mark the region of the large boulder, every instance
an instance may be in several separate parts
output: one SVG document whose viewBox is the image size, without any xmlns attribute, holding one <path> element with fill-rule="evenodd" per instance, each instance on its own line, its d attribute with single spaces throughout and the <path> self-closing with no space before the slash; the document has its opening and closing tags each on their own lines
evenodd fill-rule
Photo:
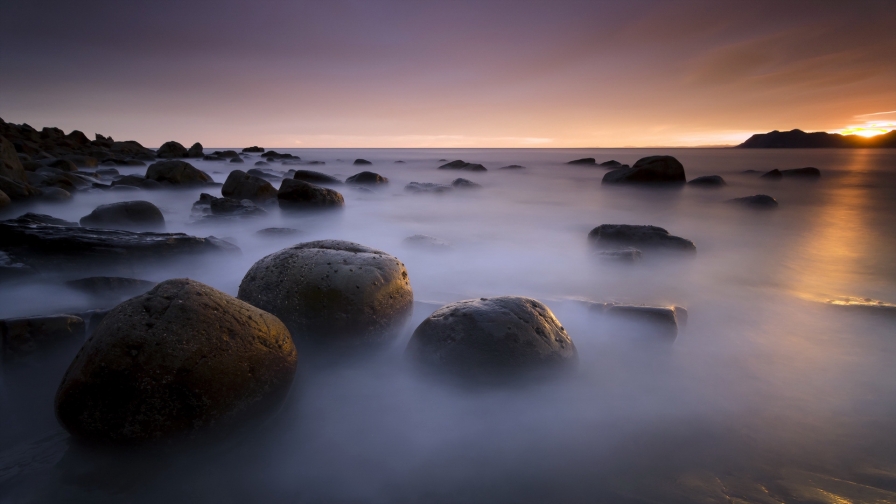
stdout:
<svg viewBox="0 0 896 504">
<path fill-rule="evenodd" d="M 161 283 L 147 293 L 119 304 L 106 315 L 70 365 L 56 394 L 55 409 L 60 422 L 74 437 L 101 443 L 129 444 L 191 435 L 207 427 L 233 424 L 278 403 L 291 387 L 297 364 L 297 351 L 284 324 L 274 316 L 206 285 L 187 279 L 173 279 Z"/>
<path fill-rule="evenodd" d="M 167 159 L 188 157 L 188 150 L 181 144 L 175 141 L 170 141 L 165 143 L 157 150 L 156 155 L 158 157 Z"/>
<path fill-rule="evenodd" d="M 0 176 L 0 191 L 4 192 L 11 200 L 20 200 L 27 199 L 40 194 L 40 190 L 34 187 L 27 182 L 27 177 L 25 182 L 7 177 L 3 176 Z"/>
<path fill-rule="evenodd" d="M 342 184 L 341 180 L 330 175 L 315 171 L 307 170 L 295 170 L 293 174 L 293 179 L 318 184 L 328 184 L 335 185 Z"/>
<path fill-rule="evenodd" d="M 203 147 L 200 142 L 195 142 L 190 148 L 187 152 L 187 157 L 194 158 L 202 158 L 204 155 L 203 151 Z"/>
<path fill-rule="evenodd" d="M 388 179 L 376 173 L 368 171 L 364 171 L 347 178 L 345 183 L 354 184 L 381 184 L 388 183 Z"/>
<path fill-rule="evenodd" d="M 154 163 L 148 167 L 146 174 L 146 179 L 153 180 L 162 183 L 168 183 L 174 185 L 201 185 L 213 183 L 212 179 L 209 175 L 186 162 L 182 161 L 173 160 L 171 161 L 162 161 Z"/>
<path fill-rule="evenodd" d="M 291 179 L 284 179 L 277 194 L 278 203 L 281 209 L 302 209 L 325 208 L 340 208 L 344 206 L 344 197 L 338 192 L 332 189 L 316 186 L 299 180 Z"/>
<path fill-rule="evenodd" d="M 601 182 L 607 184 L 652 184 L 673 185 L 686 183 L 685 172 L 682 164 L 675 158 L 671 156 L 650 156 L 638 160 L 632 167 L 616 169 L 605 174 Z"/>
<path fill-rule="evenodd" d="M 226 197 L 240 200 L 244 199 L 248 199 L 258 203 L 269 201 L 277 198 L 278 190 L 269 182 L 257 176 L 247 174 L 247 173 L 241 170 L 234 170 L 228 176 L 221 190 L 221 194 Z"/>
<path fill-rule="evenodd" d="M 473 299 L 449 304 L 435 311 L 416 328 L 405 352 L 414 362 L 428 369 L 447 372 L 465 377 L 506 376 L 526 372 L 563 369 L 577 362 L 577 350 L 570 337 L 548 307 L 536 300 L 517 296 Z"/>
<path fill-rule="evenodd" d="M 616 249 L 630 247 L 642 250 L 649 249 L 657 249 L 680 252 L 696 253 L 696 245 L 690 240 L 672 235 L 666 230 L 660 227 L 649 225 L 603 224 L 589 232 L 588 239 L 599 248 L 606 249 Z"/>
<path fill-rule="evenodd" d="M 405 266 L 396 258 L 384 252 L 351 242 L 336 240 L 322 240 L 298 244 L 262 258 L 252 266 L 240 283 L 238 298 L 278 316 L 287 326 L 298 344 L 314 347 L 346 348 L 371 345 L 392 340 L 412 312 L 413 293 Z"/>
<path fill-rule="evenodd" d="M 140 231 L 165 229 L 165 220 L 159 208 L 151 202 L 140 200 L 100 205 L 89 214 L 80 219 L 81 226 L 88 227 L 135 230 Z"/>
<path fill-rule="evenodd" d="M 438 169 L 467 170 L 465 171 L 488 171 L 483 165 L 465 162 L 461 160 L 456 160 L 451 162 L 444 164 L 438 167 Z"/>
</svg>

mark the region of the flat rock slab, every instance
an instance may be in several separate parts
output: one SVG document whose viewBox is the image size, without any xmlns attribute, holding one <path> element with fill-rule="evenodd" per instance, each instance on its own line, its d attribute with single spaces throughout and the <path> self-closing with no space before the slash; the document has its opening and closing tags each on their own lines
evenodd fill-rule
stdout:
<svg viewBox="0 0 896 504">
<path fill-rule="evenodd" d="M 677 306 L 664 307 L 660 306 L 631 305 L 616 303 L 607 303 L 585 302 L 590 311 L 606 316 L 644 324 L 649 334 L 664 339 L 673 340 L 677 337 L 680 327 L 686 326 L 688 313 L 683 307 Z"/>
</svg>

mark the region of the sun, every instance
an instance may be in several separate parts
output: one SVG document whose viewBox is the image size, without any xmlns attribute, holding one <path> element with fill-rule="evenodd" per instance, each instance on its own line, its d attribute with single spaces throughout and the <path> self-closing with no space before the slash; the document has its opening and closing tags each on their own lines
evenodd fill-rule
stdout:
<svg viewBox="0 0 896 504">
<path fill-rule="evenodd" d="M 890 132 L 896 128 L 896 122 L 890 121 L 870 121 L 863 124 L 855 125 L 851 125 L 837 131 L 835 132 L 844 135 L 856 135 L 864 137 L 872 137 Z"/>
</svg>

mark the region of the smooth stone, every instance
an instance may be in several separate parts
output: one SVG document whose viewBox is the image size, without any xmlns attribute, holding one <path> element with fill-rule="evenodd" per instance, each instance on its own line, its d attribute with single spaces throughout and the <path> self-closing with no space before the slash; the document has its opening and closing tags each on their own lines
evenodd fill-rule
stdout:
<svg viewBox="0 0 896 504">
<path fill-rule="evenodd" d="M 265 257 L 251 267 L 239 287 L 239 298 L 261 309 L 277 315 L 288 327 L 295 341 L 301 346 L 345 349 L 355 347 L 379 346 L 394 339 L 412 312 L 413 293 L 405 266 L 396 258 L 384 252 L 351 242 L 336 240 L 322 240 L 298 244 Z"/>
<path fill-rule="evenodd" d="M 232 157 L 229 162 L 232 163 L 244 163 L 244 161 L 242 158 L 238 157 Z"/>
<path fill-rule="evenodd" d="M 354 159 L 353 165 L 372 165 L 373 163 L 367 160 L 358 158 L 360 159 Z"/>
<path fill-rule="evenodd" d="M 203 185 L 213 183 L 212 179 L 209 175 L 186 162 L 177 160 L 170 161 L 162 161 L 154 163 L 147 168 L 146 179 L 169 183 L 175 185 Z"/>
<path fill-rule="evenodd" d="M 332 185 L 342 184 L 343 182 L 339 179 L 330 175 L 315 171 L 307 170 L 290 170 L 292 172 L 292 178 L 296 180 L 301 180 L 309 183 L 322 184 L 334 184 Z"/>
<path fill-rule="evenodd" d="M 149 201 L 137 200 L 100 205 L 89 214 L 80 219 L 81 226 L 86 227 L 135 230 L 141 231 L 148 230 L 160 230 L 165 228 L 165 219 L 158 207 Z"/>
<path fill-rule="evenodd" d="M 570 161 L 565 164 L 576 165 L 595 165 L 596 163 L 596 158 L 592 158 L 588 157 L 590 158 L 583 158 Z"/>
<path fill-rule="evenodd" d="M 248 153 L 263 153 L 264 149 L 260 147 L 256 146 L 252 146 L 252 147 L 243 148 L 241 152 Z"/>
<path fill-rule="evenodd" d="M 466 300 L 449 304 L 435 311 L 416 328 L 406 348 L 406 356 L 423 368 L 452 374 L 465 378 L 506 377 L 528 372 L 553 371 L 568 368 L 577 362 L 577 350 L 570 337 L 548 307 L 536 300 L 517 296 L 504 296 Z"/>
<path fill-rule="evenodd" d="M 778 202 L 771 196 L 759 194 L 761 195 L 755 195 L 737 198 L 728 200 L 729 203 L 736 204 L 755 209 L 774 209 L 778 207 Z"/>
<path fill-rule="evenodd" d="M 297 351 L 284 324 L 274 316 L 206 285 L 187 279 L 173 279 L 161 283 L 148 292 L 118 305 L 107 314 L 70 365 L 56 394 L 55 408 L 58 421 L 74 437 L 94 443 L 130 444 L 192 436 L 209 428 L 238 424 L 277 405 L 289 391 L 296 371 Z"/>
<path fill-rule="evenodd" d="M 345 183 L 354 184 L 381 184 L 388 183 L 388 179 L 376 173 L 367 171 L 364 171 L 347 178 Z"/>
<path fill-rule="evenodd" d="M 465 162 L 461 160 L 456 160 L 451 162 L 444 164 L 438 167 L 438 169 L 451 169 L 455 170 L 478 171 L 488 171 L 482 164 L 477 164 Z"/>
<path fill-rule="evenodd" d="M 501 169 L 510 170 L 515 169 L 523 169 L 526 167 L 525 166 L 514 164 L 510 165 L 509 165 L 498 168 Z"/>
<path fill-rule="evenodd" d="M 170 141 L 164 143 L 156 152 L 156 156 L 160 158 L 172 159 L 175 158 L 183 158 L 188 157 L 188 149 L 181 144 L 175 141 Z"/>
<path fill-rule="evenodd" d="M 254 164 L 254 166 L 270 166 L 270 163 L 269 163 L 265 161 L 256 161 Z"/>
<path fill-rule="evenodd" d="M 626 165 L 615 160 L 610 160 L 601 163 L 598 165 L 606 168 L 613 168 L 615 169 L 624 167 L 628 167 L 628 165 Z"/>
<path fill-rule="evenodd" d="M 248 199 L 257 203 L 261 203 L 272 200 L 277 198 L 278 191 L 271 183 L 260 177 L 245 172 L 241 170 L 233 170 L 228 176 L 221 190 L 221 194 L 225 197 L 232 198 L 239 200 Z"/>
<path fill-rule="evenodd" d="M 301 232 L 299 230 L 292 228 L 273 227 L 269 228 L 265 228 L 257 231 L 256 230 L 255 235 L 259 236 L 275 238 L 281 238 L 294 236 L 299 234 Z"/>
<path fill-rule="evenodd" d="M 18 217 L 17 220 L 25 220 L 37 223 L 61 226 L 70 227 L 80 227 L 80 223 L 69 221 L 44 214 L 39 214 L 28 212 Z"/>
<path fill-rule="evenodd" d="M 462 178 L 458 178 L 451 182 L 453 183 L 450 185 L 455 188 L 466 189 L 481 188 L 482 186 L 467 179 Z"/>
<path fill-rule="evenodd" d="M 616 169 L 605 174 L 602 180 L 603 184 L 634 184 L 651 185 L 655 184 L 670 185 L 682 184 L 686 183 L 685 171 L 681 163 L 675 158 L 671 156 L 650 156 L 638 160 L 632 167 Z"/>
<path fill-rule="evenodd" d="M 151 180 L 138 175 L 126 175 L 111 182 L 111 187 L 122 186 L 126 186 L 144 189 L 159 189 L 163 187 L 161 183 L 155 180 Z"/>
<path fill-rule="evenodd" d="M 204 158 L 203 147 L 200 142 L 196 142 L 188 149 L 187 153 L 187 157 L 192 158 Z"/>
<path fill-rule="evenodd" d="M 296 209 L 333 208 L 340 208 L 344 206 L 344 197 L 338 192 L 332 189 L 316 186 L 300 180 L 290 179 L 284 179 L 277 194 L 278 203 L 281 209 L 292 210 Z"/>
<path fill-rule="evenodd" d="M 72 199 L 72 195 L 67 191 L 63 189 L 56 187 L 48 187 L 41 189 L 40 199 L 53 202 L 61 202 L 68 201 Z"/>
<path fill-rule="evenodd" d="M 702 187 L 721 187 L 727 185 L 725 181 L 721 176 L 715 175 L 704 176 L 698 177 L 687 182 L 687 184 L 691 186 Z"/>
<path fill-rule="evenodd" d="M 603 224 L 589 232 L 588 239 L 599 248 L 616 248 L 629 247 L 641 249 L 659 249 L 671 251 L 694 253 L 696 249 L 695 244 L 690 240 L 669 234 L 667 230 L 656 226 L 648 225 Z"/>
</svg>

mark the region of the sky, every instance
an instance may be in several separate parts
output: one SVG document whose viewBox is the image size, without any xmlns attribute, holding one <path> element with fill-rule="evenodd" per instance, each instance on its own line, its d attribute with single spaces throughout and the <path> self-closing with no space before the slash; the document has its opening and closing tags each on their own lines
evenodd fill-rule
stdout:
<svg viewBox="0 0 896 504">
<path fill-rule="evenodd" d="M 168 140 L 214 147 L 264 146 L 269 147 L 614 147 L 723 145 L 740 143 L 753 133 L 780 130 L 863 132 L 863 128 L 896 129 L 896 3 L 892 1 L 566 1 L 562 0 L 252 1 L 0 0 L 0 117 L 11 122 L 105 134 L 155 147 Z"/>
</svg>

